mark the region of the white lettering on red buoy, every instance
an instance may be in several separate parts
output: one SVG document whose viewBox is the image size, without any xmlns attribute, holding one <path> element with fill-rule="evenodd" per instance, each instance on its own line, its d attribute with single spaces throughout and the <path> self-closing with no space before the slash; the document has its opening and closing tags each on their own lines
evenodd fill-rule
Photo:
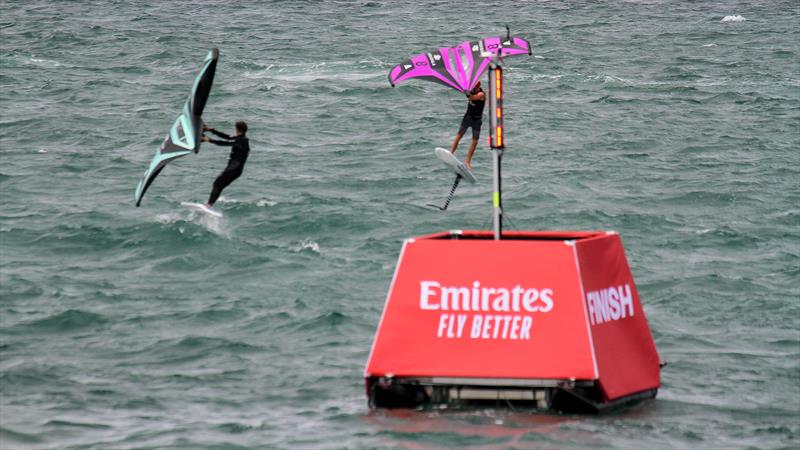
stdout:
<svg viewBox="0 0 800 450">
<path fill-rule="evenodd" d="M 532 313 L 547 313 L 554 308 L 554 290 L 549 288 L 528 288 L 518 285 L 511 287 L 483 287 L 479 281 L 474 281 L 471 286 L 447 286 L 437 281 L 427 280 L 420 282 L 419 308 L 423 311 L 440 311 L 437 333 L 438 338 L 452 339 L 456 338 L 515 340 L 530 340 L 533 321 Z"/>
<path fill-rule="evenodd" d="M 436 310 L 440 308 L 438 304 L 431 304 L 429 301 L 430 296 L 433 294 L 433 288 L 441 287 L 439 283 L 434 281 L 420 281 L 420 308 L 423 310 Z"/>
<path fill-rule="evenodd" d="M 532 320 L 532 316 L 510 315 L 476 315 L 472 317 L 472 324 L 470 334 L 470 338 L 475 339 L 509 339 L 513 340 L 530 339 L 531 334 Z"/>
<path fill-rule="evenodd" d="M 452 310 L 457 311 L 461 310 L 466 311 L 470 311 L 470 289 L 463 287 L 441 287 L 441 306 L 443 310 Z"/>
<path fill-rule="evenodd" d="M 464 286 L 444 286 L 436 281 L 421 281 L 419 303 L 421 310 L 463 311 L 484 312 L 549 312 L 553 307 L 553 290 L 549 288 L 542 289 L 528 288 L 517 285 L 510 289 L 503 287 L 481 287 L 479 281 L 474 281 L 471 288 Z"/>
<path fill-rule="evenodd" d="M 467 315 L 461 314 L 457 315 L 451 314 L 441 314 L 438 328 L 437 337 L 457 338 L 462 336 L 467 319 Z"/>
<path fill-rule="evenodd" d="M 633 301 L 631 291 L 629 284 L 614 286 L 587 293 L 587 300 L 591 325 L 601 324 L 611 321 L 621 320 L 634 315 Z"/>
</svg>

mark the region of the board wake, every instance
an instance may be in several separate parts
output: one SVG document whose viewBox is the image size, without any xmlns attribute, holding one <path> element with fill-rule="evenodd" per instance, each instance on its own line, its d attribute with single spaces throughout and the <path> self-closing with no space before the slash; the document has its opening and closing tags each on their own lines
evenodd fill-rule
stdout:
<svg viewBox="0 0 800 450">
<path fill-rule="evenodd" d="M 181 202 L 181 205 L 191 211 L 198 212 L 211 216 L 219 218 L 223 217 L 222 213 L 214 209 L 209 207 L 204 204 L 189 202 Z"/>
</svg>

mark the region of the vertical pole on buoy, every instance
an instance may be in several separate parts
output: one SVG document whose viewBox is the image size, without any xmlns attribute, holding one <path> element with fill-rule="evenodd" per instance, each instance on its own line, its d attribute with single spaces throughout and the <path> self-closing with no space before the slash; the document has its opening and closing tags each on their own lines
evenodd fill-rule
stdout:
<svg viewBox="0 0 800 450">
<path fill-rule="evenodd" d="M 495 54 L 489 65 L 489 93 L 490 145 L 493 155 L 493 217 L 494 239 L 497 240 L 501 239 L 502 229 L 502 219 L 501 176 L 501 162 L 505 146 L 504 138 L 503 109 L 503 92 L 502 65 L 499 57 Z"/>
</svg>

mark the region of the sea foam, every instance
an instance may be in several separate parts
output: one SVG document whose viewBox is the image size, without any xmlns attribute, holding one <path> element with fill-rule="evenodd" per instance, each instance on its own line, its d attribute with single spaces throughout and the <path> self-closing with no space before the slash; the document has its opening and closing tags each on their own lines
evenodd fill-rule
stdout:
<svg viewBox="0 0 800 450">
<path fill-rule="evenodd" d="M 721 22 L 742 22 L 746 20 L 744 16 L 738 15 L 729 15 L 721 19 Z"/>
</svg>

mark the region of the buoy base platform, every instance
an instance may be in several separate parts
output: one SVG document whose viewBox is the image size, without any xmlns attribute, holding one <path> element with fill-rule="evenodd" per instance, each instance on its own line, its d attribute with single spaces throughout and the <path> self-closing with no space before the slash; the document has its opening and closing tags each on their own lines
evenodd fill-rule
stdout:
<svg viewBox="0 0 800 450">
<path fill-rule="evenodd" d="M 428 405 L 521 407 L 572 413 L 595 413 L 635 401 L 655 397 L 660 384 L 660 361 L 619 236 L 615 232 L 593 231 L 504 232 L 501 240 L 494 240 L 492 232 L 459 230 L 408 239 L 403 246 L 364 373 L 370 408 L 416 408 Z"/>
</svg>

